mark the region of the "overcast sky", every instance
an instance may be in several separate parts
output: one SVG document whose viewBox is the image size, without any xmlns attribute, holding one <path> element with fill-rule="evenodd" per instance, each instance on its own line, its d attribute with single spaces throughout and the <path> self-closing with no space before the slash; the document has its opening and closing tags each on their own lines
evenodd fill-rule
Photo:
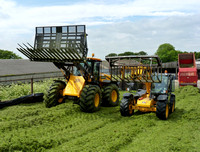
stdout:
<svg viewBox="0 0 200 152">
<path fill-rule="evenodd" d="M 96 57 L 104 59 L 106 54 L 113 53 L 121 53 L 127 51 L 137 52 L 144 51 L 151 55 L 155 53 L 160 44 L 169 43 L 173 45 L 176 50 L 187 51 L 200 51 L 200 0 L 129 0 L 59 0 L 0 0 L 0 49 L 8 50 L 12 51 L 21 56 L 24 57 L 21 53 L 16 50 L 17 46 L 17 43 L 24 43 L 28 42 L 32 45 L 34 41 L 35 27 L 40 26 L 44 26 L 82 24 L 86 25 L 88 36 L 89 57 L 94 52 Z"/>
</svg>

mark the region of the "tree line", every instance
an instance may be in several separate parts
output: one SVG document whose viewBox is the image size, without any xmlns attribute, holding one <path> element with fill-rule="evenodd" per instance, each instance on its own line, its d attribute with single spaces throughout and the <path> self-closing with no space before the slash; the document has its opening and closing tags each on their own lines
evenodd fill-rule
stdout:
<svg viewBox="0 0 200 152">
<path fill-rule="evenodd" d="M 200 52 L 188 52 L 184 51 L 176 50 L 174 46 L 168 43 L 165 43 L 160 45 L 155 53 L 155 55 L 158 55 L 162 61 L 162 63 L 177 61 L 178 61 L 178 54 L 183 53 L 193 53 L 195 54 L 195 58 L 198 59 L 200 58 Z M 118 54 L 114 53 L 111 53 L 106 56 L 120 56 L 137 55 L 149 55 L 146 52 L 142 51 L 138 52 L 126 52 Z"/>
<path fill-rule="evenodd" d="M 176 50 L 174 46 L 168 43 L 164 43 L 159 46 L 155 53 L 155 55 L 158 55 L 162 61 L 164 63 L 169 62 L 178 61 L 178 54 L 183 53 L 193 53 L 195 54 L 195 58 L 198 59 L 200 58 L 200 52 L 188 52 L 184 51 Z M 4 50 L 0 50 L 0 59 L 22 59 L 22 58 L 11 51 Z M 111 53 L 105 56 L 121 56 L 138 55 L 148 55 L 145 51 L 133 52 L 130 51 L 126 52 L 117 54 L 115 53 Z"/>
<path fill-rule="evenodd" d="M 22 58 L 11 51 L 5 50 L 0 50 L 0 59 L 22 59 Z"/>
</svg>

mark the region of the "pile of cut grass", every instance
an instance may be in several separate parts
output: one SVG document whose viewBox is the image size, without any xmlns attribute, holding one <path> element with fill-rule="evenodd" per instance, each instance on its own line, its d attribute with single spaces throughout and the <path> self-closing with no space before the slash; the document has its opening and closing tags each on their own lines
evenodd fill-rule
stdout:
<svg viewBox="0 0 200 152">
<path fill-rule="evenodd" d="M 166 121 L 159 120 L 154 113 L 143 113 L 135 111 L 135 114 L 131 117 L 121 117 L 119 110 L 119 106 L 115 107 L 101 107 L 100 111 L 93 113 L 85 113 L 81 112 L 78 105 L 74 105 L 72 101 L 68 101 L 55 107 L 49 108 L 45 108 L 44 103 L 22 104 L 5 108 L 0 110 L 0 151 L 84 151 L 101 151 L 110 152 L 119 151 L 123 152 L 136 151 L 199 151 L 200 147 L 199 141 L 200 137 L 200 106 L 198 89 L 190 86 L 186 86 L 176 90 L 176 109 L 174 113 L 170 115 L 169 119 Z M 48 80 L 47 84 L 41 83 L 35 83 L 35 91 L 40 92 L 46 91 L 51 83 Z M 25 95 L 29 92 L 24 92 L 19 90 L 18 95 L 10 90 L 9 90 L 6 92 L 12 96 L 8 96 L 5 91 L 3 94 L 10 98 L 15 98 L 20 96 L 21 94 Z M 124 92 L 120 92 L 121 97 Z M 3 98 L 6 100 L 9 98 Z"/>
</svg>

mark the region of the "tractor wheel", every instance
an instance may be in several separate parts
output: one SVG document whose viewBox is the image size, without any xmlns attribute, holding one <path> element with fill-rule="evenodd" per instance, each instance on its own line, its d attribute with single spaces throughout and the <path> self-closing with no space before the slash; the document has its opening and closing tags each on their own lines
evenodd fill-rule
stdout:
<svg viewBox="0 0 200 152">
<path fill-rule="evenodd" d="M 130 100 L 132 99 L 124 98 L 123 98 L 120 104 L 120 111 L 122 116 L 132 116 L 134 114 L 134 110 L 132 109 L 133 103 L 134 102 Z"/>
<path fill-rule="evenodd" d="M 100 90 L 99 86 L 95 85 L 85 85 L 81 93 L 80 97 L 80 101 L 79 103 L 81 111 L 88 112 L 94 112 L 99 110 L 101 103 L 102 96 L 101 89 Z"/>
<path fill-rule="evenodd" d="M 169 116 L 169 104 L 163 101 L 161 102 L 157 101 L 156 106 L 156 115 L 159 119 L 163 120 L 167 120 Z"/>
<path fill-rule="evenodd" d="M 119 102 L 119 92 L 118 87 L 114 84 L 106 86 L 103 90 L 102 104 L 105 106 L 110 106 L 115 107 L 113 106 L 118 106 Z"/>
<path fill-rule="evenodd" d="M 170 106 L 170 111 L 168 112 L 173 113 L 175 110 L 175 99 L 174 99 Z"/>
<path fill-rule="evenodd" d="M 48 108 L 58 105 L 58 104 L 63 102 L 63 89 L 64 89 L 66 85 L 65 82 L 61 81 L 55 81 L 50 87 L 50 88 L 47 95 L 45 97 L 44 102 L 46 107 Z"/>
</svg>

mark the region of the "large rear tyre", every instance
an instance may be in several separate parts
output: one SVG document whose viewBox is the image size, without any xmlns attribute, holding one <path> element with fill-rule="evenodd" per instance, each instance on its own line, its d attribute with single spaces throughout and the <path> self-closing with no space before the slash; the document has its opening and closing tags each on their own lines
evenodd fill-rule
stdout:
<svg viewBox="0 0 200 152">
<path fill-rule="evenodd" d="M 51 85 L 47 95 L 44 98 L 44 102 L 46 107 L 48 108 L 58 105 L 58 104 L 63 102 L 63 91 L 66 86 L 65 82 L 61 81 L 53 81 L 55 82 Z"/>
<path fill-rule="evenodd" d="M 118 106 L 119 102 L 119 92 L 118 87 L 114 84 L 113 84 L 106 86 L 103 90 L 103 94 L 102 92 L 103 96 L 102 101 L 102 105 L 106 106 L 110 106 L 115 107 L 113 106 Z"/>
<path fill-rule="evenodd" d="M 159 119 L 163 120 L 167 120 L 169 116 L 169 104 L 163 101 L 161 102 L 157 101 L 156 106 L 156 115 Z"/>
<path fill-rule="evenodd" d="M 80 107 L 81 111 L 88 112 L 94 112 L 99 110 L 100 108 L 102 96 L 101 89 L 100 90 L 99 86 L 95 85 L 85 85 L 81 93 L 80 98 Z"/>
<path fill-rule="evenodd" d="M 134 110 L 132 109 L 133 103 L 133 101 L 129 98 L 123 98 L 120 104 L 120 111 L 122 116 L 132 116 L 134 114 Z"/>
</svg>

